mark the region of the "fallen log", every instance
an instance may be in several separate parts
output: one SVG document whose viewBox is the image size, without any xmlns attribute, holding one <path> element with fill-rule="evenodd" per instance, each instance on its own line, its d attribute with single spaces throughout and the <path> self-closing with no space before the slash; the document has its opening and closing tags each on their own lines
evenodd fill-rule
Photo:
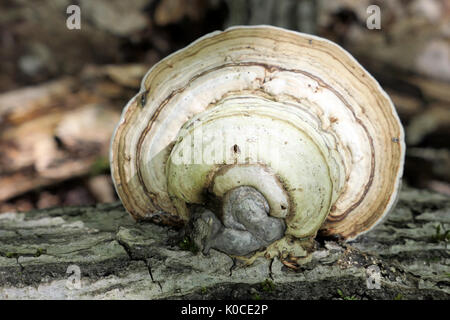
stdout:
<svg viewBox="0 0 450 320">
<path fill-rule="evenodd" d="M 312 261 L 296 271 L 286 267 L 278 260 L 259 259 L 252 266 L 243 266 L 223 253 L 213 250 L 206 256 L 201 253 L 186 239 L 178 239 L 176 230 L 149 223 L 135 223 L 118 203 L 79 207 L 60 207 L 23 213 L 0 214 L 0 299 L 250 299 L 450 299 L 450 271 L 448 246 L 450 223 L 450 199 L 440 194 L 404 187 L 396 208 L 380 225 L 354 242 L 346 244 L 319 238 Z"/>
</svg>

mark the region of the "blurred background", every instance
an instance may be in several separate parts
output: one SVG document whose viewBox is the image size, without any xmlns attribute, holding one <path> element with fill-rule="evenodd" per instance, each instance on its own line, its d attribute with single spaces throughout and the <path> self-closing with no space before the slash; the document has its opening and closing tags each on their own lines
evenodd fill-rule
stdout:
<svg viewBox="0 0 450 320">
<path fill-rule="evenodd" d="M 450 195 L 450 0 L 150 0 L 124 1 L 120 0 L 1 0 L 0 5 L 0 212 L 23 211 L 54 206 L 88 204 L 117 201 L 109 174 L 108 153 L 110 137 L 124 105 L 138 91 L 141 78 L 151 66 L 170 53 L 185 46 L 206 33 L 233 25 L 269 24 L 322 36 L 338 43 L 352 53 L 379 82 L 392 98 L 405 128 L 408 146 L 404 178 L 405 184 Z M 69 16 L 66 12 L 69 5 L 79 5 L 81 29 L 69 30 L 65 24 Z M 368 30 L 366 23 L 371 14 L 366 11 L 370 5 L 380 6 L 381 29 Z"/>
</svg>

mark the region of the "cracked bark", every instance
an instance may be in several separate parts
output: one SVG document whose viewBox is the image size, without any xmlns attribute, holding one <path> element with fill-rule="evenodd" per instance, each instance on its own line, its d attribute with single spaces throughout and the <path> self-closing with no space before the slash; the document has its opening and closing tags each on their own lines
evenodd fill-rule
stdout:
<svg viewBox="0 0 450 320">
<path fill-rule="evenodd" d="M 148 223 L 135 223 L 119 204 L 57 208 L 14 214 L 0 214 L 0 299 L 28 298 L 33 299 L 159 299 L 163 298 L 178 299 L 184 298 L 207 299 L 359 299 L 450 299 L 450 263 L 445 231 L 450 229 L 450 198 L 437 194 L 403 187 L 397 208 L 377 228 L 352 243 L 346 244 L 318 239 L 312 262 L 305 265 L 298 271 L 288 269 L 277 260 L 258 259 L 251 267 L 244 267 L 224 254 L 212 249 L 208 255 L 183 250 L 173 241 L 178 232 L 169 228 Z M 72 276 L 66 272 L 69 265 L 78 265 L 81 271 L 80 289 L 71 289 L 67 282 Z M 380 289 L 371 289 L 367 286 L 368 270 L 373 267 L 379 269 Z M 272 282 L 273 286 L 263 285 L 266 278 Z"/>
</svg>

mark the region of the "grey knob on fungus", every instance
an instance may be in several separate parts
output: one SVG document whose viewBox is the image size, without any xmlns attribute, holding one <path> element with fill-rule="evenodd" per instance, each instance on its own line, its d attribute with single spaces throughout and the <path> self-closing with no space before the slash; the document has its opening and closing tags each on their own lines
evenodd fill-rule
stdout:
<svg viewBox="0 0 450 320">
<path fill-rule="evenodd" d="M 283 237 L 285 229 L 285 224 L 283 220 L 269 216 L 269 206 L 263 195 L 254 188 L 246 186 L 241 186 L 227 192 L 223 201 L 222 214 L 220 220 L 212 211 L 199 207 L 195 209 L 191 218 L 194 226 L 192 236 L 197 245 L 201 248 L 204 253 L 208 253 L 209 249 L 213 248 L 231 255 L 244 256 L 268 246 L 275 241 Z"/>
<path fill-rule="evenodd" d="M 116 190 L 124 206 L 136 220 L 148 219 L 166 224 L 184 225 L 197 219 L 198 234 L 191 235 L 204 244 L 204 249 L 215 248 L 251 262 L 256 256 L 279 257 L 288 264 L 307 257 L 312 249 L 311 243 L 318 233 L 350 240 L 370 230 L 393 208 L 401 181 L 405 148 L 403 129 L 391 100 L 372 76 L 345 50 L 326 39 L 270 26 L 241 26 L 209 34 L 167 57 L 152 67 L 142 81 L 141 90 L 126 106 L 111 142 L 110 159 L 112 176 Z M 204 208 L 192 212 L 193 205 Z"/>
</svg>

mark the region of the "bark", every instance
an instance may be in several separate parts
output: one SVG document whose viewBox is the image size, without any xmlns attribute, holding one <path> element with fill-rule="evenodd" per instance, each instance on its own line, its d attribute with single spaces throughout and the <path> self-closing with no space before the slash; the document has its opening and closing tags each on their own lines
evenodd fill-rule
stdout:
<svg viewBox="0 0 450 320">
<path fill-rule="evenodd" d="M 0 215 L 0 299 L 159 299 L 163 298 L 236 299 L 450 299 L 450 273 L 448 245 L 450 224 L 450 198 L 438 194 L 404 187 L 395 210 L 376 228 L 352 243 L 346 244 L 319 238 L 312 261 L 297 270 L 288 269 L 278 260 L 259 259 L 251 266 L 240 265 L 224 254 L 213 249 L 205 256 L 185 239 L 180 242 L 176 230 L 149 223 L 135 223 L 119 203 L 80 207 L 61 207 L 24 213 L 9 213 Z M 374 280 L 373 285 L 367 284 L 368 279 Z M 77 279 L 78 266 L 81 274 Z"/>
</svg>

